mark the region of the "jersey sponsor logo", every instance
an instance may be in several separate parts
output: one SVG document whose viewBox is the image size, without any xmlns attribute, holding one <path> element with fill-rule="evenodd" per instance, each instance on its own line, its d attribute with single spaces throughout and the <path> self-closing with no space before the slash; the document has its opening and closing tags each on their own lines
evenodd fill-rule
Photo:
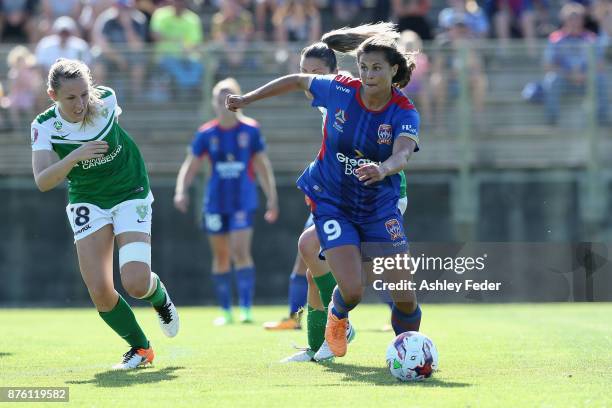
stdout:
<svg viewBox="0 0 612 408">
<path fill-rule="evenodd" d="M 358 157 L 350 157 L 340 152 L 336 153 L 336 157 L 338 161 L 344 165 L 344 175 L 353 175 L 357 177 L 356 169 L 363 165 L 372 163 L 380 165 L 380 163 L 367 158 L 363 157 L 363 153 L 355 149 L 356 155 Z"/>
<path fill-rule="evenodd" d="M 335 114 L 335 121 L 333 125 L 334 128 L 339 132 L 343 132 L 343 126 L 346 122 L 347 121 L 347 117 L 345 111 L 341 109 L 337 109 L 336 113 Z"/>
<path fill-rule="evenodd" d="M 122 149 L 122 145 L 120 143 L 111 153 L 101 158 L 91 159 L 79 162 L 76 166 L 81 166 L 83 170 L 87 170 L 94 167 L 110 162 L 115 159 Z"/>
<path fill-rule="evenodd" d="M 403 237 L 401 226 L 398 220 L 396 219 L 391 219 L 385 222 L 385 227 L 390 236 L 392 240 L 395 240 Z"/>
<path fill-rule="evenodd" d="M 219 173 L 220 178 L 225 179 L 231 179 L 240 177 L 241 173 L 245 170 L 245 165 L 243 162 L 229 161 L 224 162 L 217 162 L 215 166 L 215 170 Z"/>
<path fill-rule="evenodd" d="M 246 132 L 240 132 L 238 136 L 238 146 L 241 148 L 247 148 L 249 145 L 249 134 Z"/>
<path fill-rule="evenodd" d="M 401 126 L 401 128 L 402 132 L 406 132 L 412 135 L 417 135 L 417 131 L 416 127 L 415 127 L 410 124 L 405 124 Z"/>
<path fill-rule="evenodd" d="M 61 130 L 63 126 L 61 121 L 55 121 L 53 124 L 54 128 L 58 131 L 60 131 Z"/>
<path fill-rule="evenodd" d="M 38 136 L 38 130 L 37 128 L 33 128 L 32 130 L 31 139 L 31 143 L 32 145 L 37 142 Z"/>
<path fill-rule="evenodd" d="M 75 236 L 80 234 L 90 229 L 91 227 L 90 223 L 79 230 L 77 230 L 74 234 Z"/>
<path fill-rule="evenodd" d="M 378 130 L 378 138 L 377 143 L 380 144 L 385 144 L 390 145 L 392 140 L 392 129 L 391 125 L 387 124 L 380 124 Z"/>
<path fill-rule="evenodd" d="M 341 91 L 339 92 L 347 93 L 347 94 L 351 92 L 350 89 L 337 85 L 336 86 L 336 90 Z"/>
</svg>

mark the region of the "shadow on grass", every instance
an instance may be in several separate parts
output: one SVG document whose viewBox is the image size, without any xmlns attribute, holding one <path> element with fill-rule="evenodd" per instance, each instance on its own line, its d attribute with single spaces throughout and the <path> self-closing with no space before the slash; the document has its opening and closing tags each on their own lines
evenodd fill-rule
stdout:
<svg viewBox="0 0 612 408">
<path fill-rule="evenodd" d="M 173 373 L 185 367 L 168 367 L 158 370 L 151 367 L 123 371 L 121 370 L 112 370 L 96 373 L 93 379 L 81 381 L 66 381 L 67 384 L 93 384 L 98 387 L 104 387 L 115 388 L 132 386 L 137 384 L 156 383 L 164 381 L 170 381 L 179 377 Z"/>
<path fill-rule="evenodd" d="M 344 376 L 340 379 L 343 382 L 349 382 L 362 383 L 376 385 L 401 386 L 435 387 L 450 388 L 456 388 L 469 387 L 473 384 L 457 382 L 445 381 L 436 377 L 435 373 L 432 377 L 423 381 L 415 382 L 401 382 L 394 378 L 389 372 L 388 368 L 384 367 L 374 367 L 360 366 L 351 364 L 339 363 L 326 363 L 322 366 L 329 372 L 337 373 Z"/>
<path fill-rule="evenodd" d="M 12 355 L 15 353 L 4 352 L 0 352 L 0 358 L 7 357 Z"/>
</svg>

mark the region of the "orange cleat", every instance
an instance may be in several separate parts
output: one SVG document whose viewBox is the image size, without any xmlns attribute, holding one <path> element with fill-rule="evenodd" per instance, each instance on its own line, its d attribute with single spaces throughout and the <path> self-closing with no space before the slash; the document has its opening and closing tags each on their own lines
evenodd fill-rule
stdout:
<svg viewBox="0 0 612 408">
<path fill-rule="evenodd" d="M 347 336 L 348 318 L 338 319 L 332 312 L 331 304 L 328 310 L 327 322 L 325 332 L 325 338 L 332 353 L 337 357 L 341 357 L 346 354 L 348 341 L 347 340 Z"/>
<path fill-rule="evenodd" d="M 293 313 L 290 317 L 283 319 L 279 321 L 275 321 L 265 322 L 262 326 L 267 330 L 299 330 L 302 328 L 300 323 L 301 319 L 301 313 Z"/>
<path fill-rule="evenodd" d="M 127 370 L 136 368 L 139 366 L 143 366 L 148 364 L 152 364 L 154 357 L 154 352 L 150 345 L 148 349 L 132 347 L 129 351 L 124 354 L 122 361 L 118 364 L 114 365 L 112 368 L 116 370 Z"/>
</svg>

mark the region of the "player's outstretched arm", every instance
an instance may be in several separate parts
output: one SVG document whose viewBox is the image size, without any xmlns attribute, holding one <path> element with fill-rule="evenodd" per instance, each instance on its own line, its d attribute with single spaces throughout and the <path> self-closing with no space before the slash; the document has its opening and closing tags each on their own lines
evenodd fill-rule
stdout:
<svg viewBox="0 0 612 408">
<path fill-rule="evenodd" d="M 292 74 L 274 80 L 244 95 L 228 95 L 225 102 L 226 108 L 234 112 L 256 101 L 267 98 L 295 91 L 304 91 L 308 90 L 311 81 L 314 75 L 306 74 Z"/>
<path fill-rule="evenodd" d="M 85 143 L 60 160 L 55 152 L 48 150 L 37 150 L 32 152 L 32 167 L 36 184 L 40 191 L 44 192 L 52 189 L 61 183 L 72 169 L 79 161 L 102 158 L 108 149 L 108 143 L 104 141 L 92 141 Z"/>
</svg>

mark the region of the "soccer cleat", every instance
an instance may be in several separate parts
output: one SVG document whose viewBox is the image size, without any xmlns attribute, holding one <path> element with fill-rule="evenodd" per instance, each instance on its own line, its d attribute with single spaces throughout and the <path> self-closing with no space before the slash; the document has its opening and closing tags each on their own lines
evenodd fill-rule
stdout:
<svg viewBox="0 0 612 408">
<path fill-rule="evenodd" d="M 151 346 L 149 345 L 148 349 L 133 347 L 127 352 L 123 356 L 122 362 L 111 367 L 115 370 L 125 370 L 134 369 L 140 366 L 151 364 L 154 358 L 154 352 Z"/>
<path fill-rule="evenodd" d="M 279 321 L 275 321 L 265 322 L 262 326 L 267 330 L 298 330 L 302 329 L 300 319 L 301 321 L 301 314 L 300 312 L 294 313 L 289 317 L 283 319 Z"/>
<path fill-rule="evenodd" d="M 319 362 L 332 360 L 336 356 L 331 350 L 326 339 L 317 352 L 313 357 L 315 361 Z M 346 337 L 347 343 L 351 343 L 354 339 L 356 335 L 356 331 L 349 321 L 346 333 Z"/>
<path fill-rule="evenodd" d="M 249 324 L 255 322 L 253 321 L 252 312 L 250 308 L 241 307 L 240 312 L 239 321 L 244 324 Z"/>
<path fill-rule="evenodd" d="M 332 353 L 337 357 L 341 357 L 346 354 L 347 346 L 347 342 L 348 318 L 339 319 L 332 312 L 333 306 L 331 302 L 328 309 L 327 321 L 325 331 L 325 339 Z"/>
<path fill-rule="evenodd" d="M 233 317 L 230 310 L 224 310 L 224 314 L 223 315 L 218 317 L 213 320 L 213 325 L 216 326 L 223 326 L 228 325 L 233 323 Z"/>
<path fill-rule="evenodd" d="M 309 348 L 305 348 L 293 355 L 288 357 L 281 360 L 280 363 L 301 362 L 308 362 L 315 361 L 314 358 L 315 352 Z"/>
<path fill-rule="evenodd" d="M 179 318 L 177 310 L 175 306 L 171 300 L 167 291 L 164 285 L 160 281 L 165 293 L 166 299 L 164 305 L 160 307 L 154 307 L 158 315 L 159 323 L 161 329 L 165 336 L 170 337 L 174 337 L 177 335 L 179 328 Z"/>
</svg>

